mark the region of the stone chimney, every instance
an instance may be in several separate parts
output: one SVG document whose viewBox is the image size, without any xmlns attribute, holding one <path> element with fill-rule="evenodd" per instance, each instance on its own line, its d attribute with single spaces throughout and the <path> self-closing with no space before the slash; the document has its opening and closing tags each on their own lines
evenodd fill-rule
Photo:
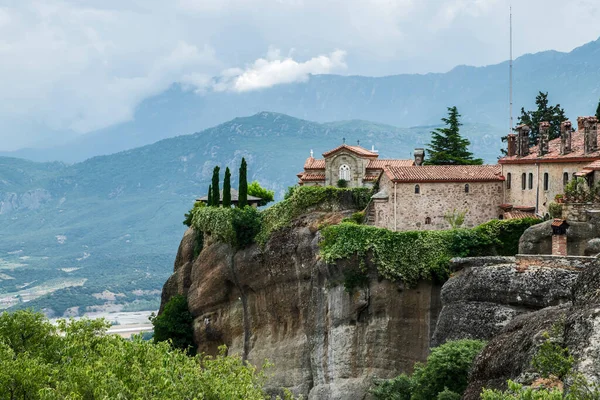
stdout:
<svg viewBox="0 0 600 400">
<path fill-rule="evenodd" d="M 597 139 L 597 127 L 598 121 L 595 116 L 589 116 L 587 117 L 578 117 L 578 130 L 583 131 L 584 137 L 584 153 L 587 154 L 594 152 L 598 150 Z"/>
<path fill-rule="evenodd" d="M 526 125 L 520 125 L 516 127 L 518 137 L 517 150 L 517 156 L 522 157 L 529 155 L 529 136 L 530 128 Z"/>
<path fill-rule="evenodd" d="M 561 141 L 560 154 L 563 155 L 571 152 L 572 125 L 570 121 L 565 121 L 561 123 L 560 131 L 561 129 Z"/>
<path fill-rule="evenodd" d="M 559 218 L 555 218 L 551 225 L 552 225 L 553 234 L 552 235 L 552 255 L 567 256 L 567 236 L 566 232 L 569 225 L 565 220 Z"/>
<path fill-rule="evenodd" d="M 516 155 L 517 153 L 517 135 L 513 134 L 508 134 L 507 139 L 507 156 L 511 157 Z"/>
<path fill-rule="evenodd" d="M 549 137 L 550 123 L 546 121 L 540 123 L 539 128 L 538 156 L 542 156 L 548 153 L 549 149 Z"/>
<path fill-rule="evenodd" d="M 419 166 L 423 165 L 424 157 L 425 157 L 425 153 L 423 148 L 415 148 L 414 153 L 414 160 L 415 166 Z"/>
</svg>

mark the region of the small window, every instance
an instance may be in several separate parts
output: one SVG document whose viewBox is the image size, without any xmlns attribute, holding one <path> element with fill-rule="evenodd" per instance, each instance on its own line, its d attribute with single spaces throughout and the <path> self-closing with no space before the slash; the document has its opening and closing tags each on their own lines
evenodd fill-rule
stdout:
<svg viewBox="0 0 600 400">
<path fill-rule="evenodd" d="M 420 194 L 420 187 L 419 185 L 415 185 L 415 194 Z"/>
<path fill-rule="evenodd" d="M 529 173 L 529 177 L 528 186 L 529 189 L 533 189 L 533 173 Z"/>
<path fill-rule="evenodd" d="M 469 193 L 470 188 L 469 185 L 470 184 L 465 184 L 465 185 L 464 189 L 465 193 Z"/>
<path fill-rule="evenodd" d="M 544 173 L 544 190 L 547 191 L 549 190 L 549 175 L 548 173 Z"/>
<path fill-rule="evenodd" d="M 521 182 L 522 190 L 525 190 L 526 188 L 526 174 L 524 173 L 522 173 L 522 177 Z"/>
<path fill-rule="evenodd" d="M 564 172 L 563 175 L 563 185 L 566 186 L 568 184 L 569 180 L 569 176 L 568 172 Z"/>
<path fill-rule="evenodd" d="M 512 174 L 510 173 L 507 174 L 506 184 L 506 188 L 508 189 L 512 188 L 511 187 Z"/>
<path fill-rule="evenodd" d="M 425 222 L 426 225 L 430 225 L 431 223 L 431 219 L 430 217 L 426 217 Z"/>
<path fill-rule="evenodd" d="M 499 220 L 503 220 L 504 219 L 504 215 L 502 214 L 500 214 L 498 218 Z"/>
</svg>

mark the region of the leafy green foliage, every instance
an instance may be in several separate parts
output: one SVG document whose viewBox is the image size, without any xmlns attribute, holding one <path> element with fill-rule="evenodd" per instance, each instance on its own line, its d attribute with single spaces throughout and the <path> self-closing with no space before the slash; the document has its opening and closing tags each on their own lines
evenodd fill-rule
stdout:
<svg viewBox="0 0 600 400">
<path fill-rule="evenodd" d="M 337 182 L 337 187 L 340 188 L 346 188 L 348 185 L 348 181 L 347 181 L 344 179 L 339 179 Z"/>
<path fill-rule="evenodd" d="M 459 399 L 466 388 L 469 371 L 475 358 L 484 347 L 485 343 L 477 340 L 463 339 L 465 340 L 450 341 L 433 349 L 427 359 L 426 364 L 416 363 L 414 369 L 413 376 L 403 374 L 391 380 L 375 382 L 376 386 L 370 390 L 376 399 L 386 400 L 390 399 L 407 400 L 455 399 Z"/>
<path fill-rule="evenodd" d="M 343 189 L 333 187 L 301 186 L 294 189 L 293 194 L 285 200 L 274 205 L 262 213 L 262 227 L 261 231 L 257 237 L 257 241 L 262 244 L 266 243 L 272 233 L 290 224 L 294 218 L 298 217 L 303 213 L 313 210 L 330 211 L 334 211 L 338 209 L 342 203 L 351 204 L 358 209 L 364 209 L 368 203 L 372 193 L 370 189 L 366 188 Z"/>
<path fill-rule="evenodd" d="M 231 174 L 228 166 L 225 171 L 224 181 L 223 186 L 223 198 L 222 203 L 223 207 L 227 208 L 231 207 Z"/>
<path fill-rule="evenodd" d="M 259 206 L 264 206 L 270 202 L 274 201 L 274 191 L 268 190 L 260 186 L 259 182 L 255 180 L 248 187 L 248 193 L 249 195 L 261 198 L 261 203 L 260 201 Z"/>
<path fill-rule="evenodd" d="M 438 394 L 437 399 L 438 400 L 459 400 L 463 399 L 461 395 L 446 388 L 446 389 Z"/>
<path fill-rule="evenodd" d="M 190 354 L 195 354 L 196 348 L 193 337 L 193 318 L 188 308 L 187 298 L 182 295 L 175 295 L 166 303 L 163 312 L 158 315 L 151 318 L 152 323 L 154 327 L 154 342 L 170 341 L 171 345 L 176 349 L 184 350 Z"/>
<path fill-rule="evenodd" d="M 107 335 L 108 324 L 102 320 L 60 321 L 56 327 L 42 316 L 26 311 L 0 314 L 0 398 L 5 399 L 57 400 L 62 399 L 153 399 L 161 400 L 182 399 L 235 399 L 265 400 L 269 397 L 263 389 L 266 375 L 236 356 L 226 356 L 226 348 L 221 348 L 218 357 L 197 356 L 191 357 L 163 342 L 155 344 L 138 337 L 133 340 L 127 340 L 115 335 Z M 21 336 L 25 341 L 14 336 Z"/>
<path fill-rule="evenodd" d="M 551 202 L 548 207 L 548 211 L 551 218 L 562 218 L 563 205 L 559 203 L 553 202 Z"/>
<path fill-rule="evenodd" d="M 253 243 L 257 234 L 260 232 L 262 223 L 260 213 L 253 207 L 247 206 L 243 208 L 232 209 L 232 224 L 235 235 L 235 241 L 234 246 L 239 249 L 246 247 Z"/>
<path fill-rule="evenodd" d="M 562 380 L 571 371 L 575 361 L 567 348 L 562 346 L 562 331 L 565 325 L 560 321 L 553 325 L 551 331 L 543 333 L 544 342 L 538 349 L 531 362 L 532 367 L 544 378 L 548 378 L 552 376 Z"/>
<path fill-rule="evenodd" d="M 241 164 L 239 170 L 238 200 L 237 207 L 239 208 L 243 208 L 248 205 L 247 200 L 248 191 L 247 174 L 247 164 L 245 158 L 242 158 Z"/>
<path fill-rule="evenodd" d="M 443 128 L 438 128 L 431 132 L 432 137 L 427 150 L 428 158 L 424 163 L 428 165 L 478 165 L 483 164 L 483 159 L 473 159 L 473 153 L 467 150 L 471 143 L 468 139 L 462 137 L 460 133 L 460 126 L 463 126 L 458 119 L 462 116 L 458 113 L 457 106 L 448 107 L 448 116 L 441 119 L 447 126 Z"/>
<path fill-rule="evenodd" d="M 450 225 L 452 229 L 457 229 L 461 227 L 463 225 L 467 211 L 459 211 L 455 209 L 451 212 L 447 212 L 444 216 L 444 220 Z"/>
<path fill-rule="evenodd" d="M 215 166 L 213 170 L 212 183 L 211 185 L 212 189 L 212 196 L 211 205 L 214 207 L 219 207 L 221 202 L 219 183 L 219 174 L 220 170 L 219 166 Z"/>
<path fill-rule="evenodd" d="M 199 208 L 194 214 L 192 223 L 195 230 L 213 235 L 219 240 L 239 249 L 247 246 L 254 242 L 254 239 L 261 229 L 261 215 L 257 210 L 247 205 L 244 209 L 236 208 Z"/>
<path fill-rule="evenodd" d="M 285 194 L 284 195 L 284 200 L 286 200 L 290 198 L 293 194 L 295 190 L 300 186 L 296 185 L 294 186 L 289 186 L 286 190 Z"/>
<path fill-rule="evenodd" d="M 363 211 L 359 211 L 354 213 L 349 217 L 343 219 L 342 222 L 346 222 L 358 224 L 362 224 L 364 222 L 365 218 L 365 214 Z"/>
<path fill-rule="evenodd" d="M 202 202 L 200 201 L 196 201 L 198 202 L 195 202 L 193 208 L 184 215 L 185 217 L 183 224 L 189 227 L 192 225 L 192 221 L 195 210 L 199 208 L 203 207 L 206 205 Z"/>
<path fill-rule="evenodd" d="M 364 287 L 368 284 L 369 280 L 367 275 L 365 271 L 359 267 L 354 267 L 350 268 L 343 269 L 344 281 L 344 287 L 347 292 L 351 293 L 358 287 Z"/>
<path fill-rule="evenodd" d="M 493 220 L 472 229 L 461 229 L 441 231 L 415 231 L 393 232 L 384 228 L 346 223 L 324 227 L 321 231 L 321 255 L 326 262 L 332 263 L 340 259 L 357 256 L 362 259 L 369 257 L 376 266 L 380 275 L 387 279 L 402 281 L 409 285 L 415 285 L 419 280 L 436 278 L 443 281 L 448 275 L 448 263 L 451 258 L 478 255 L 513 255 L 517 253 L 519 239 L 526 228 L 542 221 L 535 219 Z"/>
<path fill-rule="evenodd" d="M 465 340 L 450 341 L 433 349 L 427 360 L 426 364 L 416 363 L 414 369 L 412 379 L 413 383 L 412 388 L 412 400 L 424 400 L 435 399 L 439 393 L 447 389 L 462 395 L 467 386 L 468 380 L 468 374 L 475 358 L 485 346 L 485 342 L 477 340 L 463 339 Z"/>
<path fill-rule="evenodd" d="M 550 123 L 549 136 L 550 140 L 560 137 L 560 124 L 567 119 L 563 108 L 558 104 L 549 107 L 548 92 L 542 92 L 540 91 L 536 97 L 535 103 L 538 110 L 526 111 L 521 107 L 521 115 L 519 118 L 518 123 L 527 125 L 531 128 L 530 135 L 530 144 L 533 145 L 537 144 L 539 133 L 539 124 L 545 121 Z"/>
<path fill-rule="evenodd" d="M 516 382 L 510 381 L 508 383 L 509 389 L 503 392 L 498 390 L 485 389 L 481 395 L 481 400 L 563 400 L 563 393 L 557 389 L 535 389 L 530 387 L 526 388 Z"/>
<path fill-rule="evenodd" d="M 376 400 L 411 400 L 412 384 L 411 377 L 404 374 L 402 374 L 392 379 L 386 380 L 376 380 L 373 387 L 370 388 L 370 392 Z"/>
<path fill-rule="evenodd" d="M 593 194 L 589 187 L 585 178 L 581 177 L 577 177 L 576 179 L 572 179 L 565 187 L 565 200 L 568 202 L 575 202 L 579 203 L 584 202 L 593 201 Z"/>
</svg>

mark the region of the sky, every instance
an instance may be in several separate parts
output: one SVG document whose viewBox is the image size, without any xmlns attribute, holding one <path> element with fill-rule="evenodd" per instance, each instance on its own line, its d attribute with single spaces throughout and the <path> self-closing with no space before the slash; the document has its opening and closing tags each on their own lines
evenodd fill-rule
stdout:
<svg viewBox="0 0 600 400">
<path fill-rule="evenodd" d="M 285 83 L 306 80 L 310 74 L 333 74 L 378 76 L 405 73 L 445 72 L 457 65 L 489 65 L 508 59 L 508 0 L 38 0 L 0 0 L 0 150 L 12 150 L 20 147 L 59 142 L 132 118 L 136 106 L 145 99 L 162 92 L 175 82 L 183 83 L 201 95 L 209 91 L 247 92 Z M 514 56 L 551 49 L 567 51 L 600 37 L 600 2 L 596 0 L 513 0 Z"/>
</svg>

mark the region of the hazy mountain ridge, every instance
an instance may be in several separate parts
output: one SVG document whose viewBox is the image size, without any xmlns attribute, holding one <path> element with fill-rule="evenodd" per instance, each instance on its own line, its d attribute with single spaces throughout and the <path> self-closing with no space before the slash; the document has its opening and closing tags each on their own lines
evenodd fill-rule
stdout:
<svg viewBox="0 0 600 400">
<path fill-rule="evenodd" d="M 195 198 L 206 193 L 214 165 L 229 166 L 232 172 L 233 186 L 237 188 L 237 175 L 241 158 L 245 156 L 249 166 L 249 179 L 258 179 L 264 186 L 275 190 L 280 197 L 287 186 L 294 185 L 305 161 L 313 148 L 316 156 L 340 144 L 344 136 L 350 144 L 360 140 L 365 147 L 380 149 L 382 157 L 410 158 L 413 148 L 429 141 L 430 127 L 404 129 L 363 121 L 350 121 L 322 124 L 302 120 L 276 113 L 262 112 L 251 117 L 239 118 L 195 134 L 165 139 L 154 144 L 106 156 L 98 156 L 73 165 L 58 163 L 38 163 L 12 158 L 0 158 L 0 211 L 0 257 L 0 299 L 18 295 L 27 299 L 31 292 L 43 291 L 50 281 L 51 290 L 67 285 L 84 284 L 83 288 L 60 296 L 64 308 L 72 298 L 73 304 L 90 305 L 98 302 L 90 295 L 107 289 L 128 295 L 124 300 L 131 301 L 137 297 L 132 294 L 135 289 L 154 290 L 159 288 L 171 271 L 173 254 L 184 228 L 181 222 L 184 214 L 192 205 Z M 464 132 L 474 138 L 493 137 L 497 134 L 491 127 L 466 125 Z M 478 140 L 473 149 L 477 153 L 484 148 L 493 160 L 500 145 L 491 146 L 483 140 Z M 37 303 L 41 306 L 53 305 L 52 300 Z"/>
<path fill-rule="evenodd" d="M 79 161 L 98 154 L 107 154 L 143 145 L 180 134 L 193 132 L 224 122 L 241 115 L 249 115 L 268 110 L 319 122 L 360 119 L 398 126 L 417 126 L 437 124 L 448 106 L 456 105 L 464 118 L 464 122 L 494 126 L 503 131 L 508 131 L 508 62 L 482 67 L 458 66 L 446 73 L 409 74 L 380 77 L 325 75 L 311 76 L 307 82 L 280 85 L 267 89 L 241 93 L 209 92 L 198 94 L 180 85 L 174 85 L 166 91 L 142 102 L 137 109 L 133 120 L 112 126 L 83 136 L 66 145 L 47 150 L 26 149 L 10 154 L 36 160 L 48 160 Z M 514 63 L 514 94 L 515 118 L 520 107 L 533 108 L 535 96 L 539 90 L 550 92 L 550 102 L 562 104 L 568 117 L 574 120 L 579 115 L 594 114 L 600 95 L 600 39 L 565 53 L 549 51 L 521 56 Z"/>
</svg>

